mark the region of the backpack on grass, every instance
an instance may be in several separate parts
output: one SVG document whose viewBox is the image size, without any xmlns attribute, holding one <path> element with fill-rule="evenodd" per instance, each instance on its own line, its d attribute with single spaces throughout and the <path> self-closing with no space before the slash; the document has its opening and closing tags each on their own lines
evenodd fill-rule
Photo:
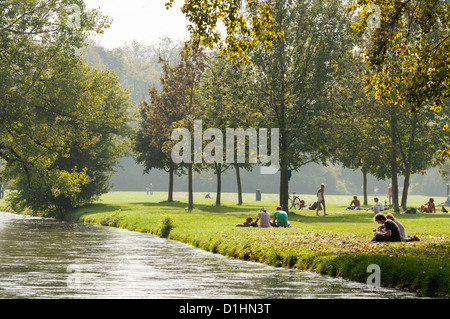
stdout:
<svg viewBox="0 0 450 319">
<path fill-rule="evenodd" d="M 417 212 L 415 208 L 410 208 L 412 209 L 409 209 L 403 212 L 406 214 L 416 214 L 416 212 Z"/>
</svg>

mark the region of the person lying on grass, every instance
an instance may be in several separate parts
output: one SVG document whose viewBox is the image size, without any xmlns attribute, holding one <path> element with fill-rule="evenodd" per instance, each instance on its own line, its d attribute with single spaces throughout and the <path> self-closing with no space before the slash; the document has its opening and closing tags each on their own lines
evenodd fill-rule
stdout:
<svg viewBox="0 0 450 319">
<path fill-rule="evenodd" d="M 254 222 L 252 217 L 248 217 L 245 222 L 240 223 L 236 224 L 236 227 L 258 227 L 258 224 L 255 222 Z"/>
</svg>

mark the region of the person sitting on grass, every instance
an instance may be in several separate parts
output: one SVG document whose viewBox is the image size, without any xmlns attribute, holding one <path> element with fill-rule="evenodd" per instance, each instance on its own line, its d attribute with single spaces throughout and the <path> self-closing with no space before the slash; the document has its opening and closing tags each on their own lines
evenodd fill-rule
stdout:
<svg viewBox="0 0 450 319">
<path fill-rule="evenodd" d="M 270 215 L 265 208 L 266 207 L 262 207 L 260 211 L 257 216 L 256 222 L 257 224 L 260 219 L 259 227 L 265 228 L 269 228 L 271 227 L 270 220 Z"/>
<path fill-rule="evenodd" d="M 288 216 L 286 212 L 282 210 L 282 206 L 278 206 L 276 212 L 274 212 L 272 221 L 271 226 L 276 227 L 290 227 L 290 225 L 288 221 Z"/>
<path fill-rule="evenodd" d="M 429 198 L 429 201 L 423 205 L 421 207 L 421 213 L 427 212 L 428 213 L 436 213 L 436 209 L 435 207 L 434 200 L 433 198 Z"/>
<path fill-rule="evenodd" d="M 375 204 L 371 207 L 366 209 L 367 210 L 373 210 L 374 212 L 374 214 L 378 214 L 380 211 L 384 211 L 384 209 L 383 205 L 376 196 L 374 199 Z"/>
<path fill-rule="evenodd" d="M 300 209 L 309 209 L 310 206 L 307 205 L 304 200 L 300 200 Z"/>
<path fill-rule="evenodd" d="M 346 210 L 359 210 L 360 208 L 360 201 L 357 197 L 356 194 L 354 197 L 353 195 L 353 200 L 351 201 L 350 206 L 347 207 Z"/>
<path fill-rule="evenodd" d="M 374 216 L 374 221 L 380 225 L 377 229 L 374 230 L 374 236 L 371 242 L 400 242 L 401 238 L 399 229 L 397 225 L 393 220 L 387 219 L 385 215 L 381 213 L 379 213 Z M 383 225 L 385 227 L 379 227 Z"/>
<path fill-rule="evenodd" d="M 406 235 L 405 229 L 401 222 L 396 219 L 393 215 L 392 213 L 389 213 L 385 215 L 387 219 L 394 221 L 394 223 L 398 226 L 400 234 L 401 241 L 407 242 L 412 241 L 419 241 L 419 238 L 415 235 L 411 237 L 407 236 Z"/>
</svg>

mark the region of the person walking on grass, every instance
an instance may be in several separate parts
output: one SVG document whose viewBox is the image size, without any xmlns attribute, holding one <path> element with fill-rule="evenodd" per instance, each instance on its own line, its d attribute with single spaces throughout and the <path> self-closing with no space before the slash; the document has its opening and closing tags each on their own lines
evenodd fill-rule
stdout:
<svg viewBox="0 0 450 319">
<path fill-rule="evenodd" d="M 318 211 L 323 205 L 324 215 L 325 216 L 329 214 L 326 214 L 326 209 L 324 195 L 324 188 L 326 187 L 322 183 L 317 193 L 317 201 L 316 216 L 320 216 L 318 215 Z"/>
</svg>

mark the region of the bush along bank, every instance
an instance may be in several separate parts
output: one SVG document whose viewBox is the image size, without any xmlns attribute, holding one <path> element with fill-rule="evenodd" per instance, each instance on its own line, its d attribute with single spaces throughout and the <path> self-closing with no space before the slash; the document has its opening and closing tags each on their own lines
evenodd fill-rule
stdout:
<svg viewBox="0 0 450 319">
<path fill-rule="evenodd" d="M 450 288 L 450 273 L 449 260 L 450 244 L 447 236 L 420 234 L 421 241 L 403 243 L 371 243 L 367 234 L 357 234 L 341 232 L 323 231 L 318 232 L 303 228 L 301 222 L 298 229 L 271 228 L 267 229 L 234 227 L 236 222 L 241 221 L 242 217 L 218 215 L 213 216 L 194 213 L 184 213 L 166 214 L 158 213 L 136 214 L 119 211 L 110 213 L 92 214 L 74 214 L 70 220 L 119 227 L 134 231 L 144 232 L 186 243 L 204 250 L 240 259 L 264 263 L 275 266 L 315 272 L 324 275 L 339 277 L 357 282 L 366 283 L 370 274 L 367 268 L 371 265 L 379 265 L 381 286 L 403 289 L 419 293 L 424 296 L 449 298 Z"/>
</svg>

